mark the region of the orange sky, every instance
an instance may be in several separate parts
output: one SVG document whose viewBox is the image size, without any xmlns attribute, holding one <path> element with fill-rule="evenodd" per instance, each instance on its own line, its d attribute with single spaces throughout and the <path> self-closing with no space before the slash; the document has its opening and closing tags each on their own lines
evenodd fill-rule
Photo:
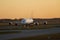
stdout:
<svg viewBox="0 0 60 40">
<path fill-rule="evenodd" d="M 60 18 L 60 0 L 0 0 L 0 18 L 30 18 L 32 13 L 34 14 L 32 16 L 35 18 Z"/>
</svg>

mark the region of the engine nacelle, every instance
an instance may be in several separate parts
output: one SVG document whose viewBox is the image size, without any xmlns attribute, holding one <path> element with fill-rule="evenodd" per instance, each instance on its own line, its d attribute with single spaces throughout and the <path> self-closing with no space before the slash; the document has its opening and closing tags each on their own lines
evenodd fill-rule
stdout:
<svg viewBox="0 0 60 40">
<path fill-rule="evenodd" d="M 44 21 L 43 24 L 47 24 L 47 21 Z"/>
</svg>

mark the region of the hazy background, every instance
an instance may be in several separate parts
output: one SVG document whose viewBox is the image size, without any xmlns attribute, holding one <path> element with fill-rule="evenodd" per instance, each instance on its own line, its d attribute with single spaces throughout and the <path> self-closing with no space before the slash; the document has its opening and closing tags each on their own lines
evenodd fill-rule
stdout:
<svg viewBox="0 0 60 40">
<path fill-rule="evenodd" d="M 33 18 L 60 18 L 60 0 L 0 0 L 0 18 L 30 18 L 31 17 L 31 14 L 32 14 Z M 32 13 L 33 13 L 33 14 Z"/>
</svg>

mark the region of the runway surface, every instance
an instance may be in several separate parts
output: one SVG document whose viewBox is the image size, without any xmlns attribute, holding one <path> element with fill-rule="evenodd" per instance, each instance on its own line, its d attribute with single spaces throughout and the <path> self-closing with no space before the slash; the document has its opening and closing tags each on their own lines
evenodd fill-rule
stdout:
<svg viewBox="0 0 60 40">
<path fill-rule="evenodd" d="M 51 29 L 46 29 L 34 30 L 0 30 L 0 32 L 4 32 L 13 31 L 17 31 L 15 32 L 20 31 L 21 33 L 8 34 L 3 34 L 1 35 L 0 33 L 0 40 L 6 40 L 14 38 L 21 38 L 34 36 L 40 35 L 49 34 L 60 33 L 60 28 L 49 28 Z"/>
</svg>

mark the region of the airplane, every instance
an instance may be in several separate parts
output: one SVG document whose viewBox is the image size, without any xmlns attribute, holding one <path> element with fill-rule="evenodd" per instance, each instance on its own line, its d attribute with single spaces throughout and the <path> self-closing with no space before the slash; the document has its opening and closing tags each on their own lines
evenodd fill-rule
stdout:
<svg viewBox="0 0 60 40">
<path fill-rule="evenodd" d="M 20 21 L 17 21 L 9 22 L 9 25 L 13 25 L 18 26 L 19 25 L 28 26 L 33 25 L 37 26 L 41 24 L 39 22 L 34 20 L 35 19 L 29 18 L 24 18 Z M 47 21 L 43 21 L 43 22 L 41 23 L 45 25 L 49 23 Z"/>
</svg>

